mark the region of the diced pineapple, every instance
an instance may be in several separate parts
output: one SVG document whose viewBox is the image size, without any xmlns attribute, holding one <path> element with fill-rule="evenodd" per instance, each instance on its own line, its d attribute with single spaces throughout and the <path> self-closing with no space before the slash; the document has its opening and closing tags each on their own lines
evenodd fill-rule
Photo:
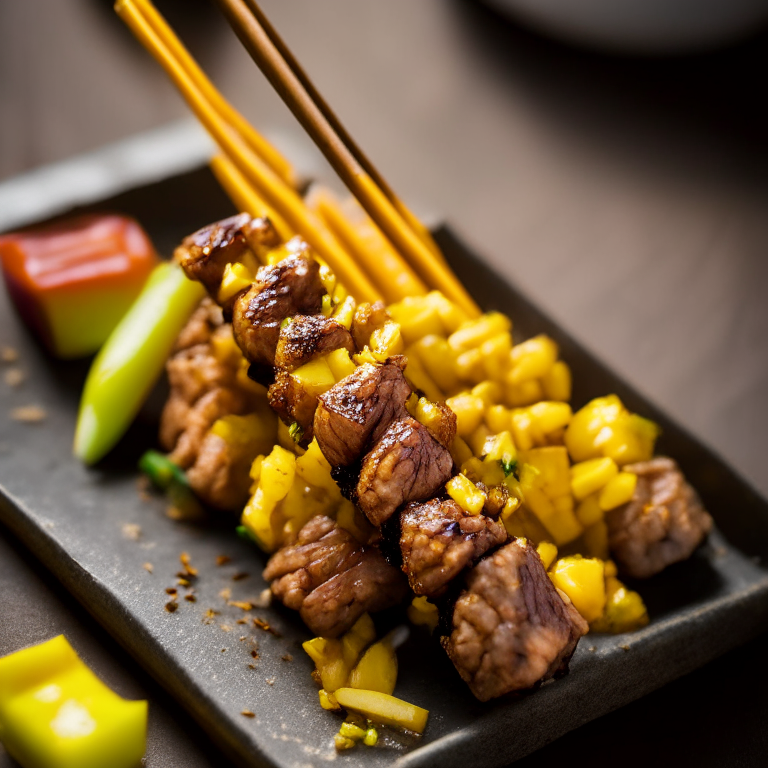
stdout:
<svg viewBox="0 0 768 768">
<path fill-rule="evenodd" d="M 564 447 L 552 446 L 532 449 L 525 452 L 522 457 L 523 462 L 536 468 L 540 472 L 536 482 L 551 499 L 565 495 L 570 495 L 570 464 L 567 451 Z"/>
<path fill-rule="evenodd" d="M 240 292 L 249 288 L 254 280 L 254 276 L 244 264 L 237 263 L 228 263 L 225 267 L 218 295 L 218 301 L 223 304 Z"/>
<path fill-rule="evenodd" d="M 543 389 L 546 396 L 549 400 L 566 402 L 571 399 L 572 385 L 572 376 L 569 366 L 563 361 L 557 361 L 541 379 Z"/>
<path fill-rule="evenodd" d="M 618 467 L 612 459 L 606 457 L 587 460 L 573 465 L 571 469 L 571 489 L 575 498 L 580 501 L 584 499 L 591 494 L 601 489 L 618 474 Z"/>
<path fill-rule="evenodd" d="M 510 333 L 512 325 L 510 319 L 499 312 L 490 312 L 474 320 L 470 320 L 466 322 L 448 338 L 449 345 L 456 351 L 464 351 L 479 348 L 486 340 L 503 333 Z"/>
<path fill-rule="evenodd" d="M 582 500 L 578 505 L 576 509 L 576 516 L 580 523 L 586 528 L 602 520 L 604 512 L 598 502 L 598 493 L 593 493 Z"/>
<path fill-rule="evenodd" d="M 619 633 L 633 631 L 647 625 L 649 621 L 647 610 L 640 595 L 636 592 L 629 590 L 614 575 L 609 575 L 606 571 L 606 588 L 607 596 L 605 608 L 603 614 L 591 624 L 590 630 L 598 632 Z"/>
<path fill-rule="evenodd" d="M 504 405 L 492 405 L 486 408 L 484 419 L 493 433 L 499 433 L 511 429 L 511 413 Z"/>
<path fill-rule="evenodd" d="M 548 570 L 557 557 L 557 553 L 558 551 L 556 546 L 550 542 L 543 541 L 538 544 L 537 551 L 541 559 L 545 570 Z"/>
<path fill-rule="evenodd" d="M 446 403 L 451 410 L 456 414 L 457 420 L 457 434 L 461 437 L 467 437 L 475 431 L 483 419 L 485 405 L 482 399 L 474 395 L 465 392 L 447 399 Z"/>
<path fill-rule="evenodd" d="M 405 351 L 407 362 L 405 373 L 406 378 L 414 388 L 421 391 L 432 401 L 438 402 L 444 399 L 444 395 L 440 388 L 431 377 L 424 367 L 417 353 L 413 347 L 409 347 Z"/>
<path fill-rule="evenodd" d="M 376 530 L 359 510 L 352 503 L 345 499 L 342 499 L 336 513 L 336 520 L 338 525 L 349 532 L 362 544 L 368 544 L 374 537 Z"/>
<path fill-rule="evenodd" d="M 483 400 L 486 409 L 495 405 L 501 399 L 502 393 L 502 387 L 495 381 L 486 380 L 479 383 L 472 388 L 471 394 Z"/>
<path fill-rule="evenodd" d="M 352 688 L 369 690 L 391 695 L 395 688 L 397 678 L 398 666 L 396 653 L 389 640 L 385 638 L 375 643 L 368 648 L 350 674 L 348 686 Z"/>
<path fill-rule="evenodd" d="M 512 346 L 512 339 L 510 333 L 505 332 L 494 335 L 490 338 L 485 340 L 480 347 L 486 376 L 493 381 L 503 381 L 510 364 L 510 357 Z"/>
<path fill-rule="evenodd" d="M 349 351 L 345 348 L 340 348 L 326 355 L 325 359 L 329 367 L 336 382 L 338 382 L 345 378 L 356 370 L 356 367 L 350 356 Z"/>
<path fill-rule="evenodd" d="M 457 436 L 455 437 L 450 449 L 451 455 L 455 465 L 461 467 L 467 460 L 471 459 L 473 455 L 471 449 L 463 439 Z"/>
<path fill-rule="evenodd" d="M 417 626 L 427 626 L 431 632 L 435 630 L 438 624 L 439 619 L 437 606 L 433 604 L 424 596 L 420 596 L 413 599 L 411 604 L 407 610 L 408 617 L 411 623 Z"/>
<path fill-rule="evenodd" d="M 562 402 L 542 401 L 528 407 L 528 411 L 543 434 L 548 435 L 555 432 L 559 429 L 566 427 L 570 423 L 572 416 L 572 411 L 570 405 Z"/>
<path fill-rule="evenodd" d="M 432 291 L 425 297 L 427 302 L 436 309 L 443 324 L 445 333 L 450 334 L 454 332 L 469 319 L 466 313 L 454 303 L 448 299 L 440 291 Z"/>
<path fill-rule="evenodd" d="M 308 394 L 318 396 L 328 390 L 336 383 L 336 379 L 325 357 L 321 357 L 303 365 L 291 372 L 290 376 L 296 380 Z"/>
<path fill-rule="evenodd" d="M 395 322 L 399 324 L 406 343 L 411 344 L 428 335 L 439 335 L 444 333 L 444 326 L 437 308 L 433 303 L 427 301 L 426 297 L 406 297 L 402 301 L 388 306 L 388 311 Z"/>
<path fill-rule="evenodd" d="M 610 510 L 627 503 L 631 500 L 634 494 L 637 483 L 637 475 L 631 472 L 620 472 L 615 476 L 601 489 L 598 501 L 600 508 L 605 511 Z"/>
<path fill-rule="evenodd" d="M 594 621 L 602 615 L 606 602 L 604 564 L 600 559 L 586 558 L 577 555 L 558 559 L 549 573 L 554 585 L 568 596 L 575 607 L 587 622 Z"/>
<path fill-rule="evenodd" d="M 349 669 L 352 669 L 358 662 L 362 653 L 370 644 L 374 642 L 376 635 L 375 627 L 373 621 L 368 613 L 364 613 L 346 633 L 341 637 L 342 651 L 342 656 Z"/>
<path fill-rule="evenodd" d="M 356 303 L 352 296 L 348 296 L 340 300 L 333 312 L 331 317 L 349 330 L 351 327 L 356 307 Z"/>
<path fill-rule="evenodd" d="M 447 340 L 441 336 L 431 334 L 425 336 L 410 348 L 410 355 L 416 354 L 420 360 L 424 368 L 433 381 L 440 381 L 440 388 L 446 392 L 454 392 L 459 386 L 459 381 L 455 369 L 455 353 L 449 346 Z"/>
<path fill-rule="evenodd" d="M 508 380 L 510 384 L 515 385 L 534 379 L 539 379 L 547 375 L 557 360 L 558 352 L 557 344 L 550 338 L 544 335 L 540 335 L 512 347 L 511 357 L 512 367 Z"/>
<path fill-rule="evenodd" d="M 509 381 L 511 373 L 507 378 L 507 385 L 505 391 L 506 402 L 512 407 L 522 407 L 531 405 L 543 399 L 543 390 L 538 379 L 529 379 L 516 384 Z"/>
<path fill-rule="evenodd" d="M 459 352 L 455 359 L 454 368 L 456 375 L 463 381 L 475 383 L 480 383 L 484 378 L 485 374 L 483 362 L 483 357 L 480 349 L 477 348 Z"/>
<path fill-rule="evenodd" d="M 276 503 L 285 497 L 293 484 L 296 458 L 294 454 L 278 446 L 274 446 L 272 452 L 262 460 L 259 487 L 265 498 Z"/>
<path fill-rule="evenodd" d="M 403 353 L 404 345 L 400 327 L 396 322 L 388 321 L 381 327 L 376 329 L 371 335 L 369 345 L 371 353 L 376 360 L 383 363 L 390 357 Z"/>
<path fill-rule="evenodd" d="M 486 500 L 486 494 L 482 491 L 463 474 L 459 474 L 450 479 L 445 487 L 447 492 L 459 505 L 463 509 L 470 514 L 475 515 L 479 514 L 482 510 Z"/>
</svg>

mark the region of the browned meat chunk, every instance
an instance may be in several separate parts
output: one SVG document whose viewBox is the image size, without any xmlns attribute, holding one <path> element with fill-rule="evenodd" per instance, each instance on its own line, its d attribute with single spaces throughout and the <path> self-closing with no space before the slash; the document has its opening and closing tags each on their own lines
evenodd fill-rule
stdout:
<svg viewBox="0 0 768 768">
<path fill-rule="evenodd" d="M 241 262 L 250 255 L 262 256 L 280 244 L 280 239 L 269 219 L 253 219 L 245 212 L 226 219 L 216 222 L 201 229 L 184 239 L 175 253 L 175 257 L 190 279 L 197 280 L 203 284 L 213 298 L 217 298 L 226 263 Z M 251 266 L 255 269 L 258 262 L 254 260 Z"/>
<path fill-rule="evenodd" d="M 302 245 L 304 241 L 298 241 L 294 238 L 289 244 L 296 252 L 274 266 L 263 267 L 258 271 L 255 281 L 247 292 L 238 296 L 233 309 L 233 325 L 235 338 L 244 355 L 251 363 L 273 365 L 282 321 L 297 314 L 313 315 L 320 312 L 325 291 L 319 275 L 319 265 Z"/>
<path fill-rule="evenodd" d="M 444 403 L 434 403 L 435 406 L 439 413 L 440 418 L 431 423 L 429 427 L 430 431 L 440 444 L 449 449 L 456 435 L 457 423 L 457 418 L 455 413 Z"/>
<path fill-rule="evenodd" d="M 490 549 L 506 541 L 508 536 L 502 524 L 482 514 L 472 515 L 464 511 L 455 501 L 448 499 L 434 499 L 423 503 L 412 503 L 407 505 L 401 515 L 401 527 L 400 546 L 403 558 L 403 570 L 407 574 L 411 588 L 417 595 L 436 596 L 468 565 L 475 561 Z"/>
<path fill-rule="evenodd" d="M 366 448 L 380 437 L 393 421 L 407 414 L 405 404 L 411 390 L 402 373 L 403 358 L 396 358 L 381 366 L 366 364 L 358 367 L 356 371 L 322 395 L 314 420 L 314 432 L 323 453 L 332 466 L 346 467 L 356 462 Z"/>
<path fill-rule="evenodd" d="M 283 422 L 289 426 L 294 423 L 298 424 L 301 431 L 300 444 L 306 446 L 311 442 L 313 435 L 313 421 L 318 402 L 317 395 L 309 391 L 295 378 L 285 371 L 278 369 L 275 373 L 275 379 L 268 391 L 269 403 Z"/>
<path fill-rule="evenodd" d="M 643 578 L 652 576 L 671 564 L 688 558 L 712 529 L 712 518 L 704 509 L 695 490 L 686 482 L 675 461 L 666 457 L 657 457 L 650 461 L 625 466 L 625 470 L 639 475 L 633 499 L 629 503 L 607 513 L 606 522 L 608 527 L 609 547 L 621 571 L 630 577 Z"/>
<path fill-rule="evenodd" d="M 407 591 L 405 580 L 399 571 L 387 563 L 378 548 L 362 545 L 347 531 L 325 516 L 318 516 L 313 518 L 302 528 L 294 545 L 285 547 L 272 556 L 264 572 L 264 578 L 271 582 L 272 593 L 288 607 L 299 610 L 302 618 L 312 632 L 320 636 L 335 637 L 349 629 L 363 613 L 381 610 L 393 606 L 403 599 Z"/>
<path fill-rule="evenodd" d="M 534 547 L 518 538 L 480 562 L 467 576 L 467 590 L 460 595 L 453 612 L 451 634 L 440 640 L 459 673 L 479 700 L 486 701 L 513 691 L 524 690 L 565 670 L 579 638 L 586 633 L 588 626 L 570 602 L 566 602 L 551 582 Z"/>
<path fill-rule="evenodd" d="M 353 500 L 372 524 L 378 526 L 385 522 L 401 504 L 431 498 L 441 490 L 452 474 L 453 462 L 450 452 L 436 440 L 425 426 L 408 416 L 393 423 L 363 460 Z"/>
<path fill-rule="evenodd" d="M 362 350 L 368 343 L 373 332 L 383 326 L 387 320 L 391 319 L 382 301 L 378 301 L 372 304 L 366 302 L 358 305 L 354 314 L 352 324 L 352 335 L 356 346 L 358 350 Z"/>
<path fill-rule="evenodd" d="M 351 353 L 355 352 L 354 344 L 350 333 L 342 324 L 321 314 L 308 316 L 298 315 L 280 331 L 275 356 L 275 366 L 288 371 L 292 371 L 301 366 L 340 348 L 345 348 Z"/>
</svg>

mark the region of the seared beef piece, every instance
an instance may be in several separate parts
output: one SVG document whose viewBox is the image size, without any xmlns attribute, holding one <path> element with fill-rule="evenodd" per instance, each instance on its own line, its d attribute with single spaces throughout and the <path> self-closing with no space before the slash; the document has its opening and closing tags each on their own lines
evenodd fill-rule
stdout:
<svg viewBox="0 0 768 768">
<path fill-rule="evenodd" d="M 467 576 L 467 590 L 461 593 L 454 608 L 450 635 L 442 638 L 441 642 L 459 673 L 479 700 L 484 701 L 515 691 L 528 689 L 540 682 L 565 671 L 579 638 L 588 631 L 588 625 L 569 602 L 556 590 L 546 572 L 534 547 L 517 538 L 480 562 Z"/>
<path fill-rule="evenodd" d="M 217 298 L 226 263 L 239 262 L 250 254 L 261 256 L 281 244 L 280 238 L 268 219 L 252 219 L 248 213 L 242 213 L 207 226 L 188 236 L 176 250 L 175 257 L 190 279 L 197 280 L 203 284 L 213 298 Z"/>
<path fill-rule="evenodd" d="M 430 431 L 440 444 L 449 449 L 456 437 L 457 419 L 456 414 L 444 403 L 434 403 L 440 414 L 440 419 L 429 426 Z"/>
<path fill-rule="evenodd" d="M 320 312 L 325 291 L 319 275 L 319 265 L 308 253 L 298 252 L 275 265 L 259 269 L 255 281 L 247 292 L 238 296 L 233 309 L 233 325 L 236 342 L 250 363 L 273 365 L 282 321 L 297 314 L 313 315 Z"/>
<path fill-rule="evenodd" d="M 472 515 L 466 512 L 452 499 L 433 499 L 426 502 L 408 504 L 402 512 L 400 519 L 401 527 L 400 544 L 403 560 L 403 571 L 407 574 L 411 588 L 417 595 L 436 596 L 442 593 L 448 584 L 461 571 L 492 548 L 505 542 L 508 537 L 504 525 L 482 514 Z"/>
<path fill-rule="evenodd" d="M 393 421 L 407 414 L 405 403 L 412 390 L 402 374 L 405 358 L 397 357 L 389 360 L 383 365 L 364 364 L 321 396 L 314 420 L 314 432 L 323 453 L 332 466 L 345 467 L 357 462 L 366 447 L 377 440 Z"/>
<path fill-rule="evenodd" d="M 345 348 L 351 353 L 355 352 L 354 344 L 350 332 L 337 321 L 320 314 L 310 316 L 298 315 L 286 326 L 280 330 L 275 356 L 275 367 L 290 371 L 338 349 Z"/>
<path fill-rule="evenodd" d="M 378 526 L 387 520 L 401 504 L 431 498 L 440 491 L 452 474 L 453 462 L 450 452 L 435 439 L 427 428 L 408 415 L 392 423 L 370 452 L 363 458 L 360 473 L 353 500 L 373 525 Z"/>
<path fill-rule="evenodd" d="M 355 344 L 358 350 L 362 350 L 368 343 L 373 332 L 383 326 L 387 320 L 391 319 L 382 301 L 378 301 L 372 304 L 366 302 L 358 305 L 354 314 L 351 329 Z"/>
<path fill-rule="evenodd" d="M 272 593 L 288 607 L 299 611 L 302 618 L 312 632 L 320 636 L 335 637 L 348 630 L 363 613 L 381 610 L 393 606 L 403 599 L 407 591 L 405 580 L 400 572 L 386 562 L 377 547 L 361 545 L 348 531 L 338 526 L 330 517 L 318 516 L 313 518 L 301 529 L 296 543 L 280 550 L 270 559 L 264 572 L 264 578 L 271 582 Z"/>
<path fill-rule="evenodd" d="M 173 351 L 178 352 L 200 344 L 206 344 L 211 341 L 213 335 L 224 325 L 224 321 L 221 308 L 210 298 L 205 298 L 200 303 L 189 319 L 176 340 Z M 231 334 L 231 326 L 226 332 Z"/>
<path fill-rule="evenodd" d="M 509 498 L 509 492 L 506 486 L 500 485 L 488 487 L 482 482 L 475 483 L 478 488 L 486 493 L 486 499 L 483 509 L 483 513 L 488 516 L 495 519 L 500 515 Z"/>
<path fill-rule="evenodd" d="M 275 369 L 275 381 L 270 386 L 268 392 L 269 403 L 283 422 L 289 426 L 296 422 L 302 430 L 300 444 L 306 447 L 313 438 L 313 421 L 318 402 L 317 395 L 306 390 L 299 381 L 283 370 Z"/>
<path fill-rule="evenodd" d="M 609 547 L 622 573 L 634 578 L 645 578 L 660 572 L 668 565 L 688 558 L 711 530 L 713 522 L 711 516 L 705 511 L 696 492 L 686 481 L 674 460 L 666 457 L 658 457 L 649 461 L 625 466 L 624 470 L 638 475 L 636 490 L 630 502 L 605 514 L 608 531 Z"/>
</svg>

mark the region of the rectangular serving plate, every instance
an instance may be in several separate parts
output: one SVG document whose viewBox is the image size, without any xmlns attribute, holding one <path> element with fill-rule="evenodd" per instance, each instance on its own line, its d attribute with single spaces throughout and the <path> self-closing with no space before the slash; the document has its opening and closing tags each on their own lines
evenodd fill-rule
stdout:
<svg viewBox="0 0 768 768">
<path fill-rule="evenodd" d="M 658 451 L 675 456 L 716 520 L 717 530 L 694 557 L 639 586 L 653 620 L 643 631 L 618 636 L 590 635 L 579 644 L 568 676 L 521 698 L 482 704 L 475 701 L 435 642 L 417 630 L 401 650 L 398 695 L 431 710 L 425 737 L 406 748 L 397 744 L 336 754 L 332 745 L 339 718 L 320 709 L 310 663 L 299 644 L 309 636 L 296 614 L 278 606 L 246 614 L 220 596 L 227 589 L 234 601 L 255 598 L 265 586 L 260 576 L 266 557 L 233 535 L 234 520 L 207 526 L 173 522 L 163 514 L 163 502 L 139 493 L 135 460 L 156 441 L 157 395 L 115 451 L 95 469 L 85 468 L 70 455 L 77 405 L 88 363 L 59 363 L 48 358 L 20 324 L 4 293 L 0 294 L 0 344 L 18 348 L 28 378 L 21 389 L 0 391 L 3 425 L 0 441 L 0 517 L 93 615 L 179 702 L 232 760 L 244 766 L 307 766 L 337 760 L 341 766 L 505 766 L 575 728 L 635 700 L 768 629 L 768 505 L 725 463 L 616 376 L 461 243 L 448 227 L 434 233 L 452 267 L 484 309 L 499 309 L 513 317 L 517 340 L 545 332 L 557 341 L 574 374 L 574 408 L 601 394 L 616 392 L 630 408 L 656 420 L 664 429 Z M 119 211 L 134 215 L 149 232 L 160 251 L 168 254 L 184 235 L 233 210 L 201 159 L 204 146 L 184 127 L 133 141 L 0 186 L 0 200 L 14 200 L 13 219 L 0 220 L 0 228 L 30 223 L 72 210 Z M 194 604 L 182 600 L 176 612 L 167 613 L 165 588 L 175 584 L 181 552 L 188 552 L 200 571 Z M 12 408 L 33 403 L 44 408 L 48 416 L 42 424 L 24 424 L 7 419 Z M 280 638 L 238 621 L 256 614 L 279 630 Z M 140 526 L 141 537 L 126 536 L 126 525 Z M 214 565 L 221 553 L 232 558 L 224 567 Z M 179 156 L 179 134 L 185 137 L 187 149 Z M 254 719 L 241 716 L 245 708 L 255 713 Z M 174 152 L 162 152 L 164 140 Z"/>
</svg>

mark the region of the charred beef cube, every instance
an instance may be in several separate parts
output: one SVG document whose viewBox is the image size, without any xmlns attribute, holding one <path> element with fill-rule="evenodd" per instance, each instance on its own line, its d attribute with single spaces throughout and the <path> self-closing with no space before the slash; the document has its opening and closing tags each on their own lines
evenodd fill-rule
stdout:
<svg viewBox="0 0 768 768">
<path fill-rule="evenodd" d="M 397 357 L 382 365 L 364 364 L 321 396 L 314 420 L 314 432 L 323 453 L 331 465 L 337 467 L 347 467 L 357 462 L 366 447 L 378 439 L 393 421 L 407 414 L 405 404 L 411 390 L 402 372 L 405 359 Z"/>
<path fill-rule="evenodd" d="M 270 559 L 264 572 L 264 578 L 271 582 L 272 593 L 288 607 L 297 610 L 311 631 L 320 636 L 335 637 L 348 630 L 363 613 L 381 610 L 395 605 L 403 599 L 407 591 L 405 579 L 397 569 L 387 563 L 377 547 L 361 545 L 348 531 L 338 526 L 330 517 L 318 516 L 311 519 L 300 531 L 296 543 L 280 550 Z"/>
<path fill-rule="evenodd" d="M 320 312 L 325 289 L 320 279 L 319 265 L 310 254 L 300 251 L 275 265 L 259 269 L 255 281 L 247 292 L 238 296 L 233 309 L 233 326 L 236 340 L 245 357 L 252 363 L 272 366 L 275 362 L 275 354 L 282 321 L 297 314 L 315 315 Z"/>
<path fill-rule="evenodd" d="M 376 330 L 384 326 L 387 320 L 391 319 L 382 301 L 378 301 L 372 304 L 366 302 L 358 305 L 354 314 L 351 329 L 352 335 L 357 349 L 361 351 L 369 342 L 372 333 Z"/>
<path fill-rule="evenodd" d="M 355 352 L 354 344 L 350 332 L 337 321 L 320 314 L 310 316 L 298 315 L 280 330 L 275 356 L 275 366 L 284 370 L 291 371 L 340 348 L 345 348 L 351 353 Z"/>
<path fill-rule="evenodd" d="M 268 219 L 253 219 L 245 212 L 217 222 L 201 229 L 184 239 L 175 253 L 175 257 L 189 278 L 201 282 L 215 300 L 218 295 L 221 282 L 227 263 L 240 262 L 250 254 L 260 257 L 279 245 L 281 241 L 276 231 Z"/>
<path fill-rule="evenodd" d="M 713 522 L 711 516 L 705 511 L 696 492 L 686 481 L 673 459 L 658 456 L 650 461 L 625 466 L 625 471 L 637 473 L 638 479 L 634 495 L 629 503 L 606 513 L 609 547 L 622 573 L 634 578 L 645 578 L 660 572 L 668 565 L 688 558 L 710 532 Z"/>
<path fill-rule="evenodd" d="M 403 570 L 407 575 L 411 588 L 417 595 L 436 596 L 443 592 L 448 583 L 466 567 L 478 559 L 490 549 L 505 542 L 508 537 L 504 525 L 483 514 L 472 515 L 463 510 L 455 501 L 448 499 L 433 499 L 426 502 L 408 504 L 401 514 L 400 548 L 403 560 Z"/>
<path fill-rule="evenodd" d="M 540 682 L 565 671 L 579 638 L 588 631 L 588 626 L 570 602 L 566 602 L 552 584 L 535 549 L 523 540 L 516 539 L 480 562 L 466 577 L 467 588 L 458 598 L 452 615 L 452 632 L 440 640 L 459 673 L 479 700 L 484 701 L 515 691 L 527 690 Z"/>
<path fill-rule="evenodd" d="M 452 474 L 453 462 L 450 452 L 434 438 L 426 427 L 408 415 L 392 424 L 363 460 L 353 500 L 373 525 L 380 526 L 403 504 L 430 498 L 439 493 Z"/>
</svg>

